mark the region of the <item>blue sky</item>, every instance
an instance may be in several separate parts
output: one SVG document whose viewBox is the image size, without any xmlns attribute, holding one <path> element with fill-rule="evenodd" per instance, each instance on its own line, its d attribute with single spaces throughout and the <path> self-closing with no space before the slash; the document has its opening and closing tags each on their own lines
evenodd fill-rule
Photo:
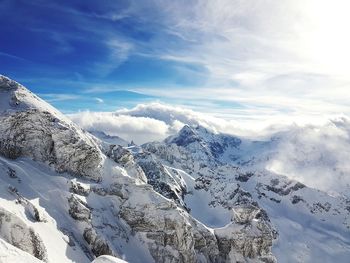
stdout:
<svg viewBox="0 0 350 263">
<path fill-rule="evenodd" d="M 346 28 L 350 21 L 346 13 L 348 2 L 340 0 L 330 1 L 298 0 L 274 1 L 232 0 L 204 1 L 133 0 L 127 1 L 112 0 L 90 1 L 0 0 L 0 72 L 20 82 L 64 112 L 74 112 L 88 109 L 92 111 L 111 111 L 124 107 L 132 107 L 139 103 L 158 102 L 181 105 L 197 110 L 227 117 L 245 117 L 252 118 L 257 116 L 312 115 L 349 112 L 348 100 L 350 55 L 348 49 L 350 43 Z"/>
<path fill-rule="evenodd" d="M 1 72 L 19 81 L 64 111 L 74 111 L 79 109 L 108 110 L 132 105 L 138 102 L 159 99 L 155 96 L 131 91 L 140 87 L 151 86 L 155 88 L 176 89 L 176 86 L 196 86 L 202 82 L 197 75 L 202 74 L 204 69 L 194 64 L 162 60 L 153 55 L 153 49 L 157 49 L 159 43 L 151 44 L 153 40 L 160 37 L 168 40 L 170 45 L 181 47 L 184 43 L 179 38 L 163 32 L 163 26 L 159 23 L 153 22 L 151 18 L 143 20 L 138 14 L 123 17 L 123 13 L 133 4 L 126 1 L 9 1 L 1 1 L 0 31 L 3 36 L 0 45 Z"/>
</svg>

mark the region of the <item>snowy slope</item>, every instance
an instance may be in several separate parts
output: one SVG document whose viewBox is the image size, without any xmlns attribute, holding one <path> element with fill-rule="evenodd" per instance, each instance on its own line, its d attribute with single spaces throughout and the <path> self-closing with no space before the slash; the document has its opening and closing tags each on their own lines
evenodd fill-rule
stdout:
<svg viewBox="0 0 350 263">
<path fill-rule="evenodd" d="M 69 188 L 69 181 L 63 177 L 56 174 L 45 167 L 27 159 L 19 159 L 15 161 L 11 161 L 1 157 L 0 160 L 1 188 L 0 195 L 0 204 L 3 209 L 17 216 L 23 220 L 27 226 L 32 228 L 40 237 L 45 245 L 49 262 L 89 262 L 89 258 L 84 253 L 84 248 L 79 245 L 82 240 L 76 241 L 74 246 L 69 245 L 70 239 L 68 235 L 63 233 L 69 230 L 69 232 L 76 228 L 76 224 L 72 218 L 67 214 L 62 211 L 68 211 L 68 204 L 67 199 L 70 195 Z M 30 211 L 30 204 L 37 208 L 42 219 L 39 222 Z M 71 236 L 79 236 L 75 230 L 75 233 L 70 233 Z M 13 171 L 11 176 L 9 171 Z M 69 258 L 65 255 L 68 254 Z"/>
<path fill-rule="evenodd" d="M 13 262 L 17 262 L 38 263 L 42 263 L 42 261 L 36 258 L 28 253 L 23 251 L 1 239 L 0 240 L 0 262 L 2 263 Z"/>
</svg>

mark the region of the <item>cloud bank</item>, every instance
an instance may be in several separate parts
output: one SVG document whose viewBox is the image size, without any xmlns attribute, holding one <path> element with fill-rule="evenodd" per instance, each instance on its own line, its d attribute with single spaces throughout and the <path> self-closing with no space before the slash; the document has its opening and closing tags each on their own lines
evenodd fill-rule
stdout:
<svg viewBox="0 0 350 263">
<path fill-rule="evenodd" d="M 282 125 L 276 125 L 273 119 L 268 122 L 251 121 L 246 123 L 233 120 L 228 120 L 216 117 L 209 113 L 203 113 L 179 106 L 173 106 L 161 103 L 155 102 L 154 103 L 140 104 L 130 109 L 125 108 L 114 112 L 94 112 L 86 111 L 70 114 L 69 117 L 75 122 L 83 128 L 87 130 L 95 130 L 102 131 L 110 135 L 116 135 L 129 141 L 133 140 L 139 144 L 156 140 L 160 141 L 177 132 L 186 124 L 195 126 L 200 125 L 216 133 L 219 132 L 243 136 L 262 136 L 266 134 L 266 130 L 272 131 L 281 129 Z"/>
<path fill-rule="evenodd" d="M 279 120 L 277 125 L 271 122 L 256 126 L 252 126 L 245 123 L 213 117 L 209 114 L 200 113 L 185 108 L 156 103 L 141 104 L 131 109 L 123 109 L 116 112 L 83 112 L 71 115 L 71 119 L 87 130 L 102 131 L 110 135 L 117 135 L 129 141 L 133 140 L 139 144 L 156 140 L 160 141 L 170 135 L 174 134 L 186 124 L 203 126 L 215 133 L 218 132 L 241 136 L 255 140 L 275 141 L 279 142 L 273 146 L 273 154 L 269 153 L 272 150 L 268 147 L 267 152 L 263 149 L 254 149 L 253 154 L 261 156 L 269 154 L 269 161 L 265 163 L 268 170 L 297 180 L 311 187 L 336 194 L 345 193 L 350 190 L 350 119 L 344 116 L 334 117 L 311 124 L 309 118 L 298 122 L 294 121 Z"/>
<path fill-rule="evenodd" d="M 345 117 L 340 117 L 328 121 L 322 125 L 308 125 L 304 127 L 296 126 L 290 127 L 289 130 L 281 134 L 282 138 L 277 148 L 277 153 L 267 165 L 267 169 L 280 174 L 286 175 L 291 178 L 295 179 L 309 186 L 335 194 L 341 193 L 349 196 L 350 182 L 350 119 Z"/>
<path fill-rule="evenodd" d="M 274 133 L 288 129 L 291 124 L 297 124 L 301 126 L 312 124 L 322 124 L 326 122 L 327 118 L 310 116 L 292 116 L 289 118 L 283 115 L 271 116 L 267 119 L 253 118 L 242 119 L 242 117 L 239 109 L 236 113 L 236 118 L 232 119 L 231 113 L 228 119 L 217 117 L 211 113 L 206 113 L 195 111 L 185 107 L 175 106 L 156 102 L 145 104 L 139 104 L 133 108 L 129 109 L 125 108 L 112 112 L 95 112 L 85 111 L 72 114 L 69 115 L 71 119 L 86 130 L 99 130 L 111 135 L 116 135 L 128 140 L 133 140 L 140 144 L 154 140 L 162 140 L 168 136 L 174 134 L 182 128 L 185 124 L 202 126 L 216 133 L 218 132 L 251 138 L 264 138 Z"/>
<path fill-rule="evenodd" d="M 165 123 L 154 118 L 142 117 L 136 117 L 125 115 L 119 115 L 109 112 L 89 112 L 87 111 L 69 115 L 71 119 L 83 128 L 90 131 L 102 131 L 109 135 L 116 135 L 128 141 L 132 140 L 139 144 L 149 141 L 158 140 L 165 137 L 169 134 L 170 127 Z"/>
</svg>

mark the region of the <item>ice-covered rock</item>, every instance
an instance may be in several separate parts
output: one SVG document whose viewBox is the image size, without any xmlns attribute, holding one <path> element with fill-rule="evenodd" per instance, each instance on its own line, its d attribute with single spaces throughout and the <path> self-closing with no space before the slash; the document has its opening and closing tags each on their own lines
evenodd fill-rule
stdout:
<svg viewBox="0 0 350 263">
<path fill-rule="evenodd" d="M 149 191 L 142 187 L 137 187 L 132 193 L 129 199 L 122 206 L 120 212 L 120 217 L 127 222 L 131 228 L 147 245 L 153 258 L 158 262 L 197 262 L 202 259 L 205 262 L 213 262 L 217 259 L 219 254 L 215 237 L 211 232 L 202 225 L 191 218 L 186 211 L 178 208 L 174 202 L 164 199 L 158 194 Z"/>
<path fill-rule="evenodd" d="M 179 205 L 184 206 L 183 197 L 186 192 L 186 186 L 184 182 L 181 177 L 176 176 L 176 174 L 172 174 L 150 153 L 146 152 L 143 152 L 135 155 L 136 160 L 145 173 L 148 183 L 153 186 L 154 190 L 166 197 L 173 200 L 179 204 Z"/>
<path fill-rule="evenodd" d="M 147 178 L 143 170 L 136 161 L 131 151 L 119 145 L 110 145 L 109 148 L 108 152 L 106 153 L 108 157 L 112 158 L 113 160 L 123 166 L 123 167 L 127 172 L 129 176 L 135 179 L 137 184 L 143 184 L 147 183 Z"/>
<path fill-rule="evenodd" d="M 91 212 L 89 208 L 86 203 L 85 203 L 73 194 L 72 194 L 70 198 L 68 199 L 69 207 L 69 213 L 71 216 L 73 218 L 77 220 L 84 221 L 89 221 L 87 220 L 91 219 Z"/>
<path fill-rule="evenodd" d="M 97 234 L 95 230 L 92 228 L 86 228 L 84 231 L 83 236 L 87 243 L 91 246 L 91 250 L 93 254 L 97 257 L 101 256 L 102 255 L 111 255 L 113 256 L 114 254 L 109 245 L 104 238 Z"/>
<path fill-rule="evenodd" d="M 47 256 L 45 246 L 41 239 L 33 229 L 28 226 L 19 218 L 15 215 L 9 212 L 4 209 L 0 208 L 0 237 L 10 244 L 26 252 L 43 261 L 47 261 Z"/>
<path fill-rule="evenodd" d="M 68 172 L 74 175 L 86 177 L 95 180 L 99 180 L 101 176 L 100 166 L 102 161 L 101 153 L 96 145 L 90 137 L 56 110 L 21 85 L 3 76 L 0 76 L 0 154 L 8 158 L 14 159 L 20 157 L 29 157 L 37 161 L 44 162 L 52 166 L 59 172 Z"/>
<path fill-rule="evenodd" d="M 43 261 L 36 258 L 30 254 L 8 243 L 4 240 L 0 238 L 0 254 L 1 262 L 5 263 L 16 262 L 37 263 L 42 263 Z"/>
</svg>

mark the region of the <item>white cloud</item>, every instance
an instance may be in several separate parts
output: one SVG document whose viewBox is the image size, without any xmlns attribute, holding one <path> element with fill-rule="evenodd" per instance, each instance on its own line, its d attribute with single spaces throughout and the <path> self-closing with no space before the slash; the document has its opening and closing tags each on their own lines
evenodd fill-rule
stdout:
<svg viewBox="0 0 350 263">
<path fill-rule="evenodd" d="M 71 119 L 86 130 L 99 130 L 111 135 L 117 135 L 127 140 L 133 140 L 139 144 L 155 140 L 162 140 L 168 136 L 174 134 L 182 128 L 185 124 L 196 125 L 201 125 L 215 132 L 220 131 L 230 131 L 233 133 L 240 131 L 239 125 L 233 121 L 228 121 L 214 117 L 208 114 L 204 114 L 187 109 L 158 103 L 152 103 L 148 104 L 140 104 L 131 109 L 124 109 L 113 112 L 81 112 L 69 115 Z"/>
<path fill-rule="evenodd" d="M 144 117 L 136 117 L 124 115 L 117 115 L 113 113 L 109 112 L 89 112 L 87 111 L 69 115 L 71 119 L 83 128 L 87 130 L 98 131 L 102 131 L 110 135 L 116 135 L 120 137 L 129 141 L 133 140 L 137 143 L 143 143 L 147 141 L 151 141 L 160 139 L 165 137 L 169 135 L 169 127 L 163 122 L 155 119 Z"/>
<path fill-rule="evenodd" d="M 109 52 L 109 55 L 106 61 L 94 63 L 94 67 L 92 67 L 93 73 L 97 73 L 102 76 L 106 76 L 121 65 L 121 64 L 127 60 L 133 48 L 133 44 L 130 42 L 120 37 L 115 36 L 105 41 L 105 43 L 106 47 Z"/>
<path fill-rule="evenodd" d="M 350 18 L 344 10 L 348 10 L 349 4 L 342 0 L 329 1 L 301 0 L 274 1 L 236 0 L 207 1 L 203 0 L 184 5 L 184 1 L 151 1 L 147 2 L 155 12 L 159 23 L 169 32 L 183 40 L 181 44 L 172 46 L 167 44 L 168 38 L 159 36 L 152 41 L 152 50 L 144 50 L 147 55 L 162 59 L 199 65 L 207 70 L 201 88 L 186 87 L 182 90 L 145 88 L 138 89 L 141 93 L 185 100 L 206 98 L 229 101 L 239 101 L 250 107 L 263 105 L 286 115 L 284 109 L 303 114 L 318 114 L 350 113 L 350 108 L 347 102 L 350 98 L 348 91 L 350 86 L 350 52 L 348 47 L 350 43 L 346 27 L 350 22 Z M 146 20 L 155 17 L 146 15 Z"/>
<path fill-rule="evenodd" d="M 45 94 L 39 94 L 39 96 L 43 98 L 47 101 L 51 103 L 56 102 L 72 100 L 75 100 L 80 98 L 83 96 L 71 94 L 67 94 L 57 93 L 59 94 L 53 93 L 47 93 Z"/>
<path fill-rule="evenodd" d="M 271 171 L 286 175 L 289 177 L 304 183 L 309 186 L 328 192 L 348 194 L 350 189 L 350 165 L 349 161 L 350 151 L 350 120 L 344 117 L 340 117 L 329 121 L 322 125 L 308 125 L 304 127 L 297 126 L 291 127 L 287 131 L 282 134 L 283 138 L 277 148 L 277 154 L 272 158 L 267 167 Z"/>
<path fill-rule="evenodd" d="M 131 109 L 122 109 L 117 111 L 116 113 L 122 115 L 127 115 L 137 117 L 145 117 L 154 119 L 159 120 L 163 122 L 168 125 L 168 129 L 169 133 L 176 133 L 180 129 L 186 124 L 193 125 L 200 125 L 205 127 L 215 132 L 221 131 L 222 132 L 231 132 L 239 130 L 239 126 L 237 122 L 233 121 L 228 121 L 223 119 L 217 118 L 207 113 L 202 113 L 194 111 L 193 110 L 177 106 L 172 106 L 164 104 L 158 103 L 151 103 L 147 104 L 140 104 L 135 107 Z"/>
<path fill-rule="evenodd" d="M 253 118 L 244 120 L 242 116 L 236 120 L 219 118 L 210 113 L 203 113 L 179 106 L 174 106 L 158 103 L 151 103 L 147 104 L 140 104 L 131 109 L 122 109 L 115 112 L 82 112 L 70 115 L 70 118 L 86 130 L 100 130 L 111 135 L 117 135 L 128 140 L 134 140 L 139 144 L 155 140 L 162 140 L 168 136 L 174 134 L 182 128 L 185 124 L 194 125 L 200 125 L 214 132 L 220 132 L 247 137 L 262 138 L 267 136 L 275 132 L 286 129 L 288 125 L 295 123 L 302 125 L 306 125 L 312 123 L 317 124 L 324 123 L 325 118 L 313 118 L 311 122 L 309 117 L 297 117 L 291 116 L 289 119 L 282 115 L 277 115 L 268 119 L 260 120 Z"/>
<path fill-rule="evenodd" d="M 317 189 L 336 193 L 349 191 L 350 187 L 350 164 L 349 160 L 350 152 L 350 120 L 344 116 L 315 119 L 306 118 L 288 119 L 282 117 L 256 124 L 256 119 L 249 122 L 238 122 L 217 118 L 207 113 L 200 113 L 188 109 L 157 103 L 141 104 L 131 109 L 123 109 L 116 112 L 83 112 L 71 115 L 70 118 L 85 129 L 103 131 L 107 134 L 121 136 L 129 141 L 133 140 L 139 144 L 156 140 L 162 140 L 168 136 L 174 134 L 186 124 L 203 126 L 214 132 L 219 132 L 248 137 L 255 140 L 260 139 L 270 140 L 271 136 L 280 138 L 278 144 L 274 144 L 273 153 L 266 164 L 268 170 L 290 177 Z M 252 154 L 262 156 L 271 152 L 269 147 L 265 153 L 263 148 L 254 150 Z"/>
<path fill-rule="evenodd" d="M 99 103 L 104 103 L 104 100 L 100 98 L 96 97 L 95 100 Z"/>
</svg>

